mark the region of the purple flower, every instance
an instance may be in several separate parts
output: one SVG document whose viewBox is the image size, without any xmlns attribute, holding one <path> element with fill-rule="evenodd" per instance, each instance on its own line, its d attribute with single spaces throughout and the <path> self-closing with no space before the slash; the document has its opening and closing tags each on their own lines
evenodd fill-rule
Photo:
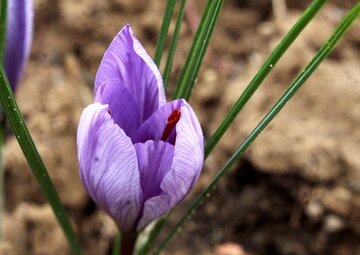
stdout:
<svg viewBox="0 0 360 255">
<path fill-rule="evenodd" d="M 7 21 L 6 40 L 5 57 L 4 59 L 6 72 L 11 86 L 14 90 L 23 72 L 23 70 L 29 56 L 31 46 L 33 27 L 33 21 L 34 13 L 32 0 L 9 0 L 7 4 Z"/>
<path fill-rule="evenodd" d="M 191 189 L 198 178 L 203 164 L 203 134 L 198 120 L 189 104 L 183 98 L 166 103 L 162 79 L 158 69 L 139 41 L 135 37 L 129 25 L 126 25 L 115 38 L 105 54 L 98 71 L 95 84 L 95 102 L 87 107 L 83 112 L 79 123 L 77 138 L 80 175 L 85 187 L 94 201 L 114 219 L 123 231 L 129 231 L 140 230 L 151 221 L 167 212 L 184 198 Z"/>
</svg>

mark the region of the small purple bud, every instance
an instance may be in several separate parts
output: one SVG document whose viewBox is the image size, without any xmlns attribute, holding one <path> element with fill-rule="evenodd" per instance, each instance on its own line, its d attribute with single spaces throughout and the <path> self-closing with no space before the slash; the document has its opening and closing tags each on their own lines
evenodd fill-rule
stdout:
<svg viewBox="0 0 360 255">
<path fill-rule="evenodd" d="M 7 7 L 7 17 L 6 40 L 6 45 L 4 57 L 5 69 L 11 86 L 14 91 L 20 79 L 29 56 L 31 45 L 33 29 L 34 10 L 32 0 L 8 0 Z"/>
<path fill-rule="evenodd" d="M 123 232 L 139 231 L 153 220 L 163 215 L 182 200 L 187 193 L 192 189 L 200 174 L 204 160 L 203 141 L 203 134 L 198 119 L 189 104 L 183 98 L 166 103 L 162 79 L 159 71 L 151 58 L 134 35 L 129 25 L 126 25 L 115 38 L 106 52 L 97 73 L 95 85 L 95 102 L 84 109 L 80 121 L 77 134 L 78 154 L 81 180 L 94 201 L 114 219 Z"/>
</svg>

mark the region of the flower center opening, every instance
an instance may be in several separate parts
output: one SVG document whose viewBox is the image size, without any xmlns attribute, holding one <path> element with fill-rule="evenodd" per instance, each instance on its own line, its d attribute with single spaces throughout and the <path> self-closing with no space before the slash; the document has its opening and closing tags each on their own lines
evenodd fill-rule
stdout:
<svg viewBox="0 0 360 255">
<path fill-rule="evenodd" d="M 172 131 L 176 125 L 180 118 L 181 114 L 180 110 L 175 109 L 172 113 L 168 118 L 167 120 L 167 124 L 164 130 L 163 134 L 161 138 L 162 141 L 166 141 L 169 137 Z M 173 142 L 171 142 L 169 143 L 175 144 L 175 139 L 174 137 Z"/>
</svg>

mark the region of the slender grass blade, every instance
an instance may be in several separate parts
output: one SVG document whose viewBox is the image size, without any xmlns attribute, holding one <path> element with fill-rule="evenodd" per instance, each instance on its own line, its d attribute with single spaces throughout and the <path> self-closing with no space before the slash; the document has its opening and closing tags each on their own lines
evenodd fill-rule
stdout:
<svg viewBox="0 0 360 255">
<path fill-rule="evenodd" d="M 179 36 L 183 19 L 185 7 L 187 0 L 181 0 L 179 11 L 176 22 L 174 33 L 171 40 L 167 59 L 163 75 L 164 85 L 165 89 L 168 87 L 169 79 L 172 68 L 172 67 L 174 56 L 176 49 Z"/>
<path fill-rule="evenodd" d="M 121 250 L 122 236 L 120 229 L 115 237 L 113 248 L 112 255 L 119 255 Z"/>
<path fill-rule="evenodd" d="M 165 45 L 169 27 L 173 14 L 176 2 L 176 0 L 167 0 L 167 4 L 165 10 L 165 12 L 160 30 L 160 32 L 155 51 L 154 61 L 159 68 L 160 64 Z"/>
<path fill-rule="evenodd" d="M 24 119 L 19 109 L 2 64 L 0 64 L 0 98 L 1 104 L 10 124 L 11 129 L 16 137 L 21 148 L 41 189 L 52 208 L 57 219 L 67 239 L 73 254 L 80 255 L 81 253 L 75 234 L 67 214 L 64 209 L 57 192 L 50 178 L 36 147 L 25 123 Z"/>
<path fill-rule="evenodd" d="M 268 59 L 267 59 L 246 88 L 242 94 L 230 110 L 223 121 L 215 132 L 210 138 L 207 143 L 205 147 L 205 158 L 207 158 L 226 131 L 239 113 L 251 97 L 260 86 L 269 73 L 272 71 L 279 60 L 294 41 L 303 30 L 306 26 L 311 21 L 321 8 L 325 4 L 327 0 L 315 0 L 307 9 L 304 13 L 283 39 L 272 52 Z"/>
<path fill-rule="evenodd" d="M 241 96 L 233 107 L 232 111 L 230 111 L 230 115 L 233 111 L 233 119 L 225 119 L 222 124 L 215 133 L 210 139 L 205 148 L 205 156 L 207 157 L 211 152 L 224 133 L 235 118 L 238 113 L 256 90 L 260 85 L 272 68 L 270 65 L 272 63 L 275 65 L 280 58 L 281 57 L 304 28 L 321 8 L 327 0 L 315 0 L 304 13 L 293 27 L 276 48 L 250 83 L 247 88 Z M 157 233 L 153 234 L 153 242 L 161 231 L 161 229 L 156 229 Z M 208 12 L 211 5 L 209 4 L 204 12 L 204 14 Z M 146 244 L 150 246 L 152 244 Z"/>
<path fill-rule="evenodd" d="M 279 112 L 317 68 L 324 59 L 328 56 L 345 33 L 360 13 L 360 3 L 358 3 L 346 16 L 340 23 L 335 30 L 335 31 L 300 74 L 298 75 L 285 92 L 260 122 L 238 148 L 210 183 L 182 216 L 168 235 L 160 244 L 155 254 L 159 254 L 164 249 L 181 227 L 193 213 L 203 202 L 209 193 L 214 189 L 221 178 L 230 170 L 232 166 L 237 160 L 255 140 L 258 136 Z"/>
<path fill-rule="evenodd" d="M 173 98 L 183 98 L 187 100 L 189 99 L 194 84 L 207 48 L 213 31 L 224 2 L 224 0 L 209 0 L 206 6 L 196 33 L 189 53 L 174 94 Z"/>
<path fill-rule="evenodd" d="M 4 56 L 6 40 L 6 31 L 7 25 L 6 27 L 7 13 L 7 0 L 0 0 L 0 57 L 1 63 L 4 59 Z"/>
</svg>

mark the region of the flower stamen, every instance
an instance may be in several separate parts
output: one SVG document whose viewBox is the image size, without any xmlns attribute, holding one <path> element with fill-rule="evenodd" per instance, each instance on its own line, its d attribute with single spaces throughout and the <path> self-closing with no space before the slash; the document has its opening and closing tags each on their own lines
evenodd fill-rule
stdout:
<svg viewBox="0 0 360 255">
<path fill-rule="evenodd" d="M 169 137 L 171 132 L 176 125 L 180 118 L 181 114 L 180 110 L 176 110 L 178 109 L 174 110 L 168 118 L 167 120 L 167 124 L 165 128 L 161 139 L 162 141 L 166 141 Z"/>
</svg>

